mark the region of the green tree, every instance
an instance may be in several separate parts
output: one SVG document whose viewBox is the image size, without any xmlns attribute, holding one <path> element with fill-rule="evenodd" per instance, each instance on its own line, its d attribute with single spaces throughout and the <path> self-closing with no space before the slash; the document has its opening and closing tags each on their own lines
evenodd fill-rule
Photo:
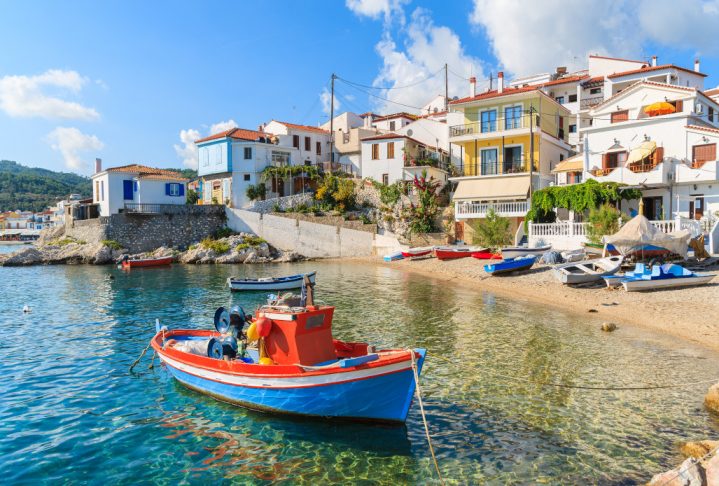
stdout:
<svg viewBox="0 0 719 486">
<path fill-rule="evenodd" d="M 591 243 L 600 244 L 602 241 L 602 237 L 606 235 L 610 235 L 615 233 L 619 230 L 621 214 L 618 210 L 606 202 L 598 208 L 594 208 L 590 210 L 589 214 L 587 230 L 587 236 Z"/>
<path fill-rule="evenodd" d="M 186 196 L 186 204 L 192 205 L 196 204 L 199 199 L 199 195 L 196 191 L 192 189 L 188 189 Z"/>
<path fill-rule="evenodd" d="M 409 221 L 410 233 L 429 233 L 435 230 L 435 218 L 438 212 L 437 194 L 436 194 L 439 183 L 431 177 L 427 179 L 427 173 L 425 169 L 420 177 L 414 176 L 413 184 L 418 195 L 418 204 L 411 204 L 407 214 Z"/>
<path fill-rule="evenodd" d="M 494 250 L 501 248 L 511 243 L 512 237 L 510 230 L 510 220 L 497 214 L 492 207 L 487 212 L 485 218 L 478 220 L 472 224 L 475 234 L 473 237 L 473 243 L 488 247 Z"/>
</svg>

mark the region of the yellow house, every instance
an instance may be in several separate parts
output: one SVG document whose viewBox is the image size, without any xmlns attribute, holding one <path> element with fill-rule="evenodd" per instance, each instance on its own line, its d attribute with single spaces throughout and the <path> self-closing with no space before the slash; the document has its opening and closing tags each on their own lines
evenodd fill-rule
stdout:
<svg viewBox="0 0 719 486">
<path fill-rule="evenodd" d="M 554 179 L 551 170 L 570 155 L 571 147 L 567 142 L 567 121 L 571 112 L 542 92 L 540 86 L 504 87 L 503 73 L 499 73 L 498 89 L 476 94 L 474 77 L 470 80 L 471 96 L 451 101 L 451 111 L 463 115 L 463 123 L 450 127 L 450 143 L 460 147 L 463 164 L 461 176 L 449 179 L 458 183 L 453 196 L 458 237 L 462 237 L 465 221 L 484 218 L 490 207 L 502 216 L 511 218 L 515 230 L 522 221 L 530 206 L 531 192 L 549 185 Z"/>
</svg>

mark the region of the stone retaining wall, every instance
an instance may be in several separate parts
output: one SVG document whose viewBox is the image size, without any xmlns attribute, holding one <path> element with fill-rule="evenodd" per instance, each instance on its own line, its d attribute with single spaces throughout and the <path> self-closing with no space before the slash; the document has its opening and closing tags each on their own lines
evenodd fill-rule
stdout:
<svg viewBox="0 0 719 486">
<path fill-rule="evenodd" d="M 304 193 L 290 196 L 269 199 L 262 201 L 256 201 L 244 208 L 245 210 L 262 213 L 273 212 L 278 206 L 282 211 L 289 210 L 303 204 L 309 207 L 313 206 L 315 202 L 313 195 L 313 193 Z"/>
</svg>

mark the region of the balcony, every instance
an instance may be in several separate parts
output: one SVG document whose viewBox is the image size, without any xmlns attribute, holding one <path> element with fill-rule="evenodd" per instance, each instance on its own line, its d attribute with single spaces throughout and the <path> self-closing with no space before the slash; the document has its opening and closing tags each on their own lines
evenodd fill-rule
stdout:
<svg viewBox="0 0 719 486">
<path fill-rule="evenodd" d="M 359 176 L 355 173 L 353 164 L 346 164 L 335 162 L 326 161 L 313 164 L 316 167 L 322 172 L 327 173 L 342 173 L 347 174 L 353 176 Z"/>
<path fill-rule="evenodd" d="M 464 164 L 462 172 L 462 176 L 493 176 L 507 174 L 529 173 L 530 162 L 524 155 L 522 157 L 484 164 L 480 162 L 473 164 Z M 537 171 L 539 163 L 535 159 L 535 171 Z"/>
<path fill-rule="evenodd" d="M 474 122 L 457 125 L 450 127 L 450 138 L 456 139 L 452 141 L 470 140 L 483 137 L 493 137 L 500 133 L 505 134 L 524 132 L 529 130 L 530 121 L 528 115 L 522 115 L 515 118 L 505 118 L 501 116 L 490 122 Z"/>
<path fill-rule="evenodd" d="M 595 97 L 584 98 L 580 100 L 580 110 L 589 109 L 603 102 L 605 98 L 602 96 L 593 96 Z"/>
<path fill-rule="evenodd" d="M 657 164 L 651 164 L 633 165 L 629 167 L 611 167 L 590 171 L 589 178 L 593 178 L 599 182 L 614 182 L 632 185 L 665 184 L 669 182 L 668 171 L 670 167 L 669 163 L 662 162 Z"/>
<path fill-rule="evenodd" d="M 475 203 L 455 202 L 455 218 L 459 219 L 485 218 L 489 210 L 492 209 L 500 216 L 505 217 L 524 217 L 529 210 L 530 203 L 528 199 L 523 201 L 515 201 L 484 203 Z"/>
<path fill-rule="evenodd" d="M 718 180 L 719 170 L 719 161 L 710 161 L 700 162 L 694 161 L 688 165 L 686 163 L 680 162 L 676 162 L 676 182 L 681 183 L 693 183 L 707 181 L 714 181 Z"/>
</svg>

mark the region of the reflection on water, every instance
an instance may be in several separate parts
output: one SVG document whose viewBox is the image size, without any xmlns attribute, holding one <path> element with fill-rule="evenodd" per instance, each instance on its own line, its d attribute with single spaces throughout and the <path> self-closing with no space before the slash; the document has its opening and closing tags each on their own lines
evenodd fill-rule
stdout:
<svg viewBox="0 0 719 486">
<path fill-rule="evenodd" d="M 155 317 L 170 327 L 210 328 L 215 307 L 237 303 L 252 311 L 264 301 L 264 295 L 230 294 L 224 284 L 228 275 L 262 276 L 318 269 L 318 298 L 336 306 L 335 335 L 345 340 L 367 340 L 379 346 L 425 346 L 429 352 L 422 378 L 426 409 L 438 459 L 445 477 L 467 483 L 636 483 L 676 463 L 675 442 L 713 436 L 719 427 L 700 407 L 705 386 L 678 390 L 603 392 L 541 386 L 538 382 L 616 386 L 701 380 L 719 376 L 719 359 L 704 350 L 625 328 L 614 334 L 601 333 L 594 318 L 564 314 L 382 266 L 335 262 L 252 266 L 180 266 L 124 272 L 112 267 L 72 266 L 0 268 L 0 326 L 4 380 L 0 381 L 0 475 L 11 482 L 100 481 L 205 482 L 231 479 L 254 483 L 420 483 L 434 477 L 418 409 L 414 406 L 405 427 L 386 427 L 276 417 L 233 407 L 183 388 L 160 366 L 148 370 L 146 359 L 132 376 L 126 371 L 153 334 Z M 28 316 L 20 312 L 25 303 L 34 309 Z"/>
</svg>

